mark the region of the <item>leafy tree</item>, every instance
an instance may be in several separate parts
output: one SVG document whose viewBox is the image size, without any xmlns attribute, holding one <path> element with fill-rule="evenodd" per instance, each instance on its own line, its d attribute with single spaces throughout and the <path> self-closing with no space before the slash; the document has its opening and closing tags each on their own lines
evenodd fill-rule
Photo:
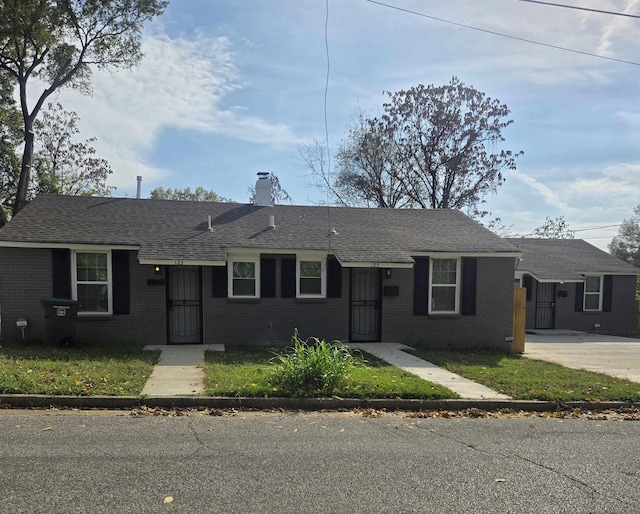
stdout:
<svg viewBox="0 0 640 514">
<path fill-rule="evenodd" d="M 350 202 L 387 207 L 457 208 L 479 217 L 488 214 L 479 208 L 488 194 L 495 192 L 504 181 L 503 171 L 515 169 L 515 159 L 522 153 L 498 148 L 504 140 L 502 130 L 512 124 L 507 106 L 453 77 L 445 86 L 421 85 L 393 93 L 387 92 L 390 101 L 383 104 L 383 114 L 379 117 L 369 118 L 361 117 L 351 129 L 338 154 L 339 171 L 333 189 Z"/>
<path fill-rule="evenodd" d="M 27 199 L 34 148 L 34 123 L 47 98 L 58 89 L 66 86 L 73 87 L 82 92 L 89 92 L 91 67 L 108 69 L 129 68 L 138 63 L 142 55 L 140 48 L 141 30 L 143 24 L 163 12 L 169 2 L 162 0 L 1 0 L 0 4 L 0 71 L 8 75 L 18 88 L 24 143 L 24 147 L 19 179 L 13 207 L 15 213 L 22 209 Z M 28 95 L 30 80 L 35 78 L 43 85 L 39 95 L 29 106 Z"/>
<path fill-rule="evenodd" d="M 0 69 L 0 202 L 2 206 L 2 211 L 0 217 L 0 227 L 4 222 L 11 211 L 9 203 L 5 203 L 6 200 L 15 196 L 20 168 L 20 159 L 15 151 L 21 140 L 21 121 L 20 113 L 13 98 L 13 85 L 6 75 Z"/>
<path fill-rule="evenodd" d="M 106 181 L 112 170 L 108 162 L 95 156 L 96 150 L 91 145 L 97 138 L 91 138 L 81 142 L 74 142 L 73 137 L 79 133 L 77 125 L 79 118 L 75 112 L 65 111 L 59 103 L 49 105 L 47 110 L 43 111 L 42 121 L 36 123 L 36 132 L 39 150 L 34 156 L 33 167 L 36 175 L 35 193 L 49 193 L 71 195 L 109 196 L 115 187 L 107 185 Z"/>
<path fill-rule="evenodd" d="M 185 201 L 200 201 L 223 202 L 229 201 L 231 200 L 219 196 L 215 191 L 206 189 L 199 185 L 193 192 L 189 186 L 183 189 L 177 188 L 167 188 L 159 187 L 152 190 L 149 197 L 152 199 L 178 200 Z"/>
<path fill-rule="evenodd" d="M 640 267 L 640 204 L 634 208 L 634 214 L 630 219 L 625 219 L 618 229 L 618 234 L 613 238 L 608 247 L 611 254 L 637 267 Z"/>
<path fill-rule="evenodd" d="M 533 231 L 531 235 L 536 238 L 553 239 L 574 239 L 575 235 L 575 231 L 570 228 L 562 215 L 553 219 L 547 216 L 544 223 Z"/>
<path fill-rule="evenodd" d="M 285 203 L 293 204 L 293 200 L 286 190 L 283 189 L 277 176 L 273 173 L 269 173 L 268 180 L 271 180 L 271 200 L 273 205 Z M 248 190 L 249 194 L 250 194 L 249 203 L 254 204 L 256 203 L 256 197 L 255 186 L 250 186 Z"/>
</svg>

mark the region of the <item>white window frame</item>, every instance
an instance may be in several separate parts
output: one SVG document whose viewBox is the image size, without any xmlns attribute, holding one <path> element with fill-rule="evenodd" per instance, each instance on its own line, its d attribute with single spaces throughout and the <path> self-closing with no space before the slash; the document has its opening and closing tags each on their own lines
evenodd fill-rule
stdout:
<svg viewBox="0 0 640 514">
<path fill-rule="evenodd" d="M 234 255 L 227 260 L 228 275 L 228 298 L 245 299 L 260 298 L 260 257 L 253 255 Z M 233 280 L 234 282 L 233 271 L 234 263 L 239 263 L 241 262 L 249 262 L 254 263 L 255 275 L 254 279 L 255 281 L 255 295 L 233 295 Z"/>
<path fill-rule="evenodd" d="M 296 298 L 326 298 L 327 278 L 327 253 L 315 253 L 300 253 L 296 255 Z M 301 266 L 301 262 L 319 262 L 321 266 L 321 290 L 320 294 L 302 294 L 300 290 L 301 274 L 300 270 Z"/>
<path fill-rule="evenodd" d="M 460 310 L 461 268 L 461 258 L 457 256 L 440 255 L 436 257 L 430 257 L 429 262 L 429 273 L 428 296 L 428 313 L 437 315 L 442 314 L 459 314 Z M 433 268 L 435 260 L 456 260 L 456 272 L 455 295 L 455 309 L 451 311 L 436 310 L 432 309 L 432 295 L 434 287 L 453 287 L 453 284 L 433 284 L 433 277 L 434 275 Z"/>
<path fill-rule="evenodd" d="M 72 299 L 78 301 L 78 284 L 103 284 L 107 285 L 108 312 L 98 311 L 78 311 L 78 316 L 107 316 L 113 314 L 113 278 L 111 252 L 110 250 L 84 249 L 76 249 L 71 252 L 71 271 Z M 87 281 L 79 281 L 77 277 L 77 253 L 88 254 L 106 254 L 107 258 L 107 282 Z"/>
<path fill-rule="evenodd" d="M 583 311 L 590 312 L 597 312 L 602 311 L 603 297 L 603 275 L 585 275 L 583 297 Z M 587 291 L 587 278 L 599 278 L 599 291 L 596 293 Z M 598 309 L 587 308 L 586 303 L 587 295 L 591 296 L 595 296 L 597 293 L 598 297 Z"/>
</svg>

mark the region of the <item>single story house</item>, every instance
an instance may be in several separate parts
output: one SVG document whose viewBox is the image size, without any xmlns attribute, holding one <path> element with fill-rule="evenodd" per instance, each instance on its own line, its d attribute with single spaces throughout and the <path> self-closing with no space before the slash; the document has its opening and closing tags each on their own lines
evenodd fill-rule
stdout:
<svg viewBox="0 0 640 514">
<path fill-rule="evenodd" d="M 640 270 L 580 239 L 552 239 L 510 238 L 510 242 L 519 247 L 523 254 L 522 259 L 517 264 L 515 277 L 516 285 L 527 288 L 526 329 L 567 329 L 591 332 L 626 332 L 635 330 L 637 313 L 636 300 L 636 279 Z"/>
<path fill-rule="evenodd" d="M 16 319 L 27 319 L 26 337 L 42 337 L 44 328 L 42 299 L 49 297 L 77 299 L 81 304 L 76 325 L 78 341 L 135 341 L 158 344 L 202 343 L 287 344 L 296 327 L 302 337 L 318 336 L 327 340 L 404 342 L 443 345 L 509 347 L 512 330 L 513 275 L 520 250 L 457 210 L 372 209 L 312 206 L 270 205 L 270 192 L 266 198 L 258 192 L 256 205 L 121 198 L 104 198 L 39 195 L 0 230 L 0 294 L 3 338 L 21 337 Z"/>
</svg>

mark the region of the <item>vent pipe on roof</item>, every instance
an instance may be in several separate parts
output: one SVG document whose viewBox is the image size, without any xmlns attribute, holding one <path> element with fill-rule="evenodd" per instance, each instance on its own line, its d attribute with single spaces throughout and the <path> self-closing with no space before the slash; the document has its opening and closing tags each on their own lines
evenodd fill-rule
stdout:
<svg viewBox="0 0 640 514">
<path fill-rule="evenodd" d="M 137 176 L 137 189 L 136 198 L 139 199 L 141 198 L 141 190 L 142 176 Z"/>
<path fill-rule="evenodd" d="M 269 218 L 269 223 L 268 228 L 271 229 L 275 229 L 275 217 L 274 215 L 270 215 Z"/>
<path fill-rule="evenodd" d="M 255 197 L 256 205 L 261 206 L 272 206 L 272 201 L 271 188 L 272 186 L 270 177 L 268 172 L 260 172 L 257 174 L 259 178 L 256 183 L 255 190 Z"/>
<path fill-rule="evenodd" d="M 210 214 L 208 217 L 208 231 L 213 231 L 212 222 L 212 218 Z"/>
</svg>

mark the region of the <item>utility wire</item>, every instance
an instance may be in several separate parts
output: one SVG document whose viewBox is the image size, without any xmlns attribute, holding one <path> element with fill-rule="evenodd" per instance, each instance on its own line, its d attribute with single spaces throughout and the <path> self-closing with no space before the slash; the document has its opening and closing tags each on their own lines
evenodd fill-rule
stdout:
<svg viewBox="0 0 640 514">
<path fill-rule="evenodd" d="M 542 1 L 538 0 L 519 0 L 519 1 L 550 6 L 572 9 L 578 10 L 598 13 L 633 18 L 640 19 L 640 15 L 631 14 L 619 12 L 596 9 L 578 6 L 575 6 Z"/>
<path fill-rule="evenodd" d="M 541 42 L 528 39 L 468 25 L 425 14 L 385 3 L 375 0 L 365 0 L 367 2 L 414 15 L 460 27 L 510 39 L 555 49 L 602 59 L 636 66 L 640 66 L 640 62 L 637 62 L 614 58 L 588 52 L 576 50 L 560 46 Z"/>
<path fill-rule="evenodd" d="M 329 6 L 329 0 L 325 0 L 326 12 L 324 34 L 326 57 L 327 66 L 326 71 L 326 75 L 324 95 L 324 113 L 325 135 L 325 140 L 327 156 L 327 179 L 330 180 L 331 166 L 331 160 L 329 143 L 328 122 L 327 108 L 328 98 L 328 92 L 330 72 L 330 59 L 328 39 Z M 327 195 L 328 243 L 328 253 L 331 253 L 331 237 L 332 233 L 331 210 L 329 204 L 330 191 L 328 187 L 327 190 Z"/>
</svg>

